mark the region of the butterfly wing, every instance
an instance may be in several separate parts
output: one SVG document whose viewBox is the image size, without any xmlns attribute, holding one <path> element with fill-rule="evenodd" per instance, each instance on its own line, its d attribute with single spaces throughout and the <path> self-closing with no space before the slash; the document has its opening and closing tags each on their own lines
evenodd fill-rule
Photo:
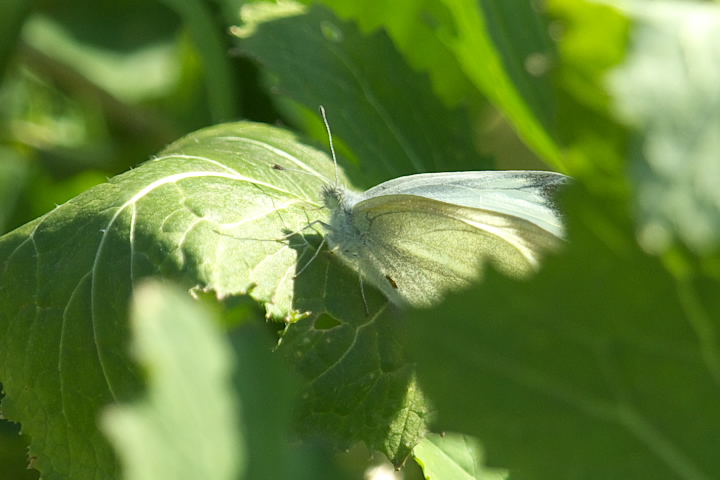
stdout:
<svg viewBox="0 0 720 480">
<path fill-rule="evenodd" d="M 355 261 L 363 276 L 382 291 L 395 303 L 419 307 L 433 305 L 449 290 L 467 286 L 482 275 L 483 266 L 491 262 L 499 269 L 512 276 L 523 276 L 534 270 L 542 252 L 556 248 L 561 241 L 559 237 L 528 219 L 496 211 L 448 203 L 422 196 L 400 194 L 375 196 L 363 200 L 354 206 L 352 220 L 358 232 L 363 232 L 362 246 Z"/>
<path fill-rule="evenodd" d="M 361 194 L 363 199 L 402 194 L 419 196 L 461 206 L 481 209 L 510 215 L 528 220 L 558 236 L 563 237 L 563 226 L 554 204 L 553 196 L 560 187 L 568 182 L 569 178 L 559 173 L 542 171 L 472 171 L 468 172 L 451 172 L 420 174 L 397 178 L 383 183 Z"/>
</svg>

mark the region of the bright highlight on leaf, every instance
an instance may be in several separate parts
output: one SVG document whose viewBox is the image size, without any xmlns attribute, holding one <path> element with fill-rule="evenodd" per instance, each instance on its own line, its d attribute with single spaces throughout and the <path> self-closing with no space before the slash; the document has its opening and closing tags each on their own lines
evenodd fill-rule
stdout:
<svg viewBox="0 0 720 480">
<path fill-rule="evenodd" d="M 450 432 L 442 435 L 430 433 L 414 448 L 413 455 L 418 463 L 422 466 L 425 478 L 433 480 L 503 480 L 508 478 L 507 472 L 488 469 L 483 464 L 483 456 L 482 447 L 476 439 L 468 436 Z"/>
</svg>

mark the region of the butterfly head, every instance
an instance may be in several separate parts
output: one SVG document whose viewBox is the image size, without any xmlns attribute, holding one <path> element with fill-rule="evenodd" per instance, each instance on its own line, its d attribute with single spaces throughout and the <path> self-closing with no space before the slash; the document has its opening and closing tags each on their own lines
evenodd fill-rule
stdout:
<svg viewBox="0 0 720 480">
<path fill-rule="evenodd" d="M 336 185 L 329 184 L 325 184 L 322 188 L 321 193 L 321 197 L 323 205 L 331 211 L 333 211 L 339 208 L 342 208 L 344 203 L 344 195 L 341 189 Z"/>
</svg>

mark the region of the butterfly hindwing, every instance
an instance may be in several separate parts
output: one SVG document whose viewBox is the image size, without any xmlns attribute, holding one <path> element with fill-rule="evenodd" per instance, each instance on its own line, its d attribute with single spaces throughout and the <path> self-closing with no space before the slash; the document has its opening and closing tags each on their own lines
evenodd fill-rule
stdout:
<svg viewBox="0 0 720 480">
<path fill-rule="evenodd" d="M 362 246 L 357 255 L 357 266 L 363 276 L 381 290 L 396 303 L 418 306 L 427 306 L 439 300 L 447 290 L 464 287 L 481 276 L 484 266 L 489 262 L 501 271 L 514 276 L 522 276 L 534 270 L 542 252 L 557 246 L 560 238 L 526 219 L 483 209 L 466 207 L 414 195 L 382 195 L 366 199 L 353 206 L 352 220 L 357 232 L 363 232 Z"/>
</svg>

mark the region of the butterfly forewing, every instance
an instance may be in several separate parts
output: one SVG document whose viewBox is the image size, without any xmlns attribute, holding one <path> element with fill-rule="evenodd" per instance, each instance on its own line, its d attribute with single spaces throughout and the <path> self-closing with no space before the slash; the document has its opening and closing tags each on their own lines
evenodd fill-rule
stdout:
<svg viewBox="0 0 720 480">
<path fill-rule="evenodd" d="M 483 209 L 527 219 L 558 236 L 563 236 L 563 227 L 554 204 L 554 195 L 559 187 L 567 183 L 568 177 L 558 173 L 541 171 L 473 171 L 471 172 L 448 172 L 412 175 L 391 180 L 370 189 L 361 195 L 365 199 L 387 195 L 401 194 L 414 195 L 456 205 Z"/>
</svg>

